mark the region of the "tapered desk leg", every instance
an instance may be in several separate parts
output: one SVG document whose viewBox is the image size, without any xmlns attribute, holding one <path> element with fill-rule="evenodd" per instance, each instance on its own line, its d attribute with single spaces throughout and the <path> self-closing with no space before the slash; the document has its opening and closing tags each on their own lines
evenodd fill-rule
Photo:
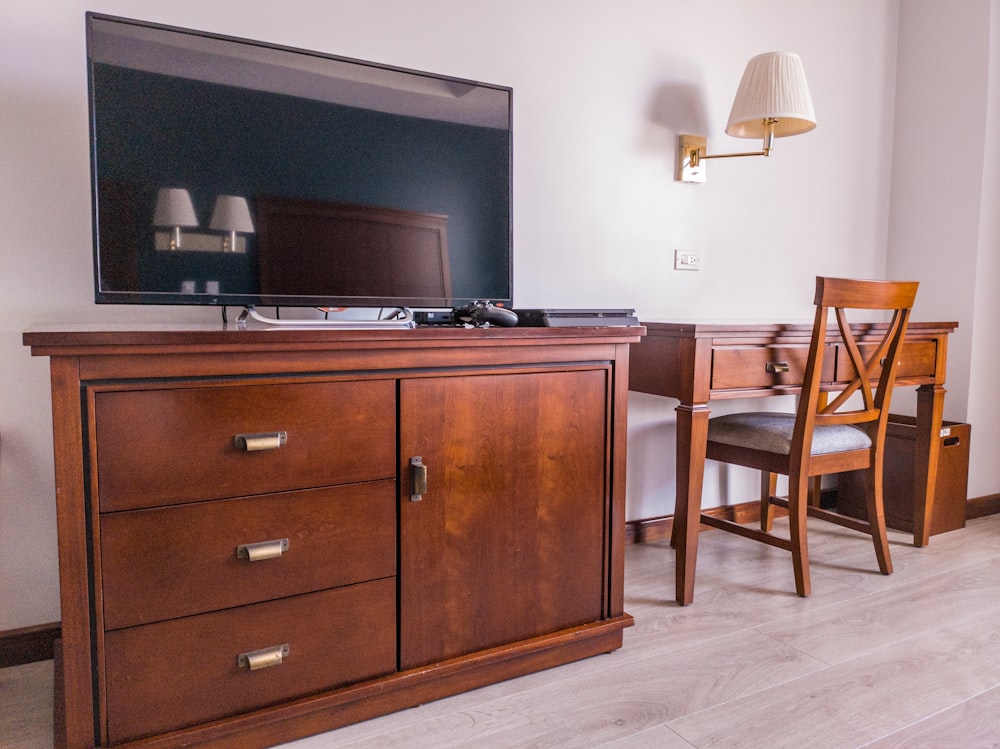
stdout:
<svg viewBox="0 0 1000 749">
<path fill-rule="evenodd" d="M 945 389 L 938 385 L 923 385 L 917 389 L 917 415 L 915 440 L 914 481 L 914 546 L 928 546 L 933 514 L 940 444 L 940 431 L 942 423 Z"/>
<path fill-rule="evenodd" d="M 702 491 L 706 452 L 709 412 L 707 405 L 681 403 L 677 408 L 676 477 L 675 523 L 676 599 L 678 604 L 685 605 L 693 603 L 695 573 L 700 522 Z"/>
</svg>

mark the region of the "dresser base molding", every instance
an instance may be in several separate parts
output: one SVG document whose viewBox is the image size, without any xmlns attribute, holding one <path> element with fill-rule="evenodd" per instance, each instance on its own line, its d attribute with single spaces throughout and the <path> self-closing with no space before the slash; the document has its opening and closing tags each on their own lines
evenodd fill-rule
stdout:
<svg viewBox="0 0 1000 749">
<path fill-rule="evenodd" d="M 610 653 L 622 646 L 624 629 L 633 625 L 632 615 L 624 614 L 617 618 L 578 627 L 429 665 L 299 700 L 213 722 L 192 728 L 116 745 L 122 749 L 172 749 L 196 745 L 202 749 L 258 749 L 324 732 L 513 678 L 597 655 Z"/>
</svg>

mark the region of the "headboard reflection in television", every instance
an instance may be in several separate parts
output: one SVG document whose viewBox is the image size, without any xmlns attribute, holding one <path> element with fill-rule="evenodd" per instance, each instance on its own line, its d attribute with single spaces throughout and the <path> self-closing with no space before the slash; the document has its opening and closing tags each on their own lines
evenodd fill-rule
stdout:
<svg viewBox="0 0 1000 749">
<path fill-rule="evenodd" d="M 97 303 L 435 308 L 483 300 L 510 304 L 512 297 L 511 198 L 511 89 L 253 41 L 88 13 L 87 28 L 91 113 L 95 283 Z"/>
</svg>

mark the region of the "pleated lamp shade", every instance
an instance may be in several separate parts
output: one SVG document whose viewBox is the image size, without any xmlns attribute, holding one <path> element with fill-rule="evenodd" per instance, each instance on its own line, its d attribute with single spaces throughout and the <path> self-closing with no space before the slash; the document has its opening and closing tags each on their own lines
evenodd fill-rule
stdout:
<svg viewBox="0 0 1000 749">
<path fill-rule="evenodd" d="M 771 52 L 755 56 L 748 63 L 736 94 L 725 133 L 735 137 L 748 138 L 764 138 L 767 132 L 767 120 L 776 120 L 773 137 L 784 137 L 808 132 L 816 127 L 814 108 L 801 60 L 797 54 L 786 52 Z"/>
</svg>

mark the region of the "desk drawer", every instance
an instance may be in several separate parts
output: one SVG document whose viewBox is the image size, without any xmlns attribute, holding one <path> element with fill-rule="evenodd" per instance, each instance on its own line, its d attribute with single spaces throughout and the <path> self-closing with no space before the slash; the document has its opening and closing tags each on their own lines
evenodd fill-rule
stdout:
<svg viewBox="0 0 1000 749">
<path fill-rule="evenodd" d="M 105 629 L 115 629 L 221 609 L 396 575 L 395 481 L 381 481 L 305 491 L 106 514 L 101 517 L 102 573 Z M 240 545 L 272 541 L 277 543 L 286 538 L 289 546 L 278 556 L 251 561 L 236 554 Z"/>
<path fill-rule="evenodd" d="M 389 478 L 395 476 L 395 388 L 392 380 L 266 384 L 235 384 L 96 392 L 94 396 L 94 417 L 97 440 L 97 473 L 101 512 L 106 512 Z M 273 434 L 285 432 L 288 442 L 274 449 L 246 450 L 235 445 L 237 435 Z"/>
<path fill-rule="evenodd" d="M 115 744 L 240 713 L 393 672 L 395 668 L 396 644 L 395 611 L 396 589 L 394 578 L 240 608 L 110 632 L 105 639 L 108 744 Z M 254 670 L 238 665 L 238 655 L 288 644 L 288 654 L 279 664 Z"/>
<path fill-rule="evenodd" d="M 937 355 L 937 342 L 932 340 L 904 342 L 900 363 L 896 375 L 897 379 L 925 377 L 934 378 Z M 838 354 L 838 380 L 844 381 L 850 378 L 853 374 L 848 353 L 841 350 Z M 876 345 L 861 345 L 859 348 L 863 357 L 867 358 L 875 351 Z M 881 374 L 881 366 L 874 372 L 873 377 L 877 379 Z"/>
<path fill-rule="evenodd" d="M 800 386 L 803 382 L 809 349 L 807 345 L 788 346 L 764 346 L 719 348 L 712 351 L 712 373 L 711 390 L 767 388 L 779 386 L 788 387 Z M 824 356 L 823 381 L 832 381 L 835 369 L 835 347 L 828 344 Z"/>
</svg>

